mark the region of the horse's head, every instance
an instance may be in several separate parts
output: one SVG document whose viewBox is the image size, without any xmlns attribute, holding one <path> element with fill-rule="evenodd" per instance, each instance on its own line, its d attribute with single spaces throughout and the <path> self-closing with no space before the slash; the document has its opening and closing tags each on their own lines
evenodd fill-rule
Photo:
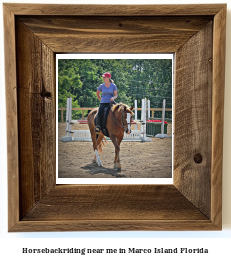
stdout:
<svg viewBox="0 0 231 261">
<path fill-rule="evenodd" d="M 128 134 L 132 133 L 131 132 L 131 127 L 132 117 L 133 111 L 132 113 L 133 106 L 129 108 L 130 107 L 126 106 L 124 108 L 124 114 L 127 116 L 123 118 L 127 118 L 126 119 L 124 122 L 125 132 Z"/>
<path fill-rule="evenodd" d="M 130 107 L 128 105 L 121 103 L 117 104 L 112 107 L 112 110 L 116 119 L 117 125 L 118 125 L 124 129 L 127 134 L 130 134 L 131 132 L 131 126 L 133 111 L 132 113 L 133 107 L 134 106 Z"/>
</svg>

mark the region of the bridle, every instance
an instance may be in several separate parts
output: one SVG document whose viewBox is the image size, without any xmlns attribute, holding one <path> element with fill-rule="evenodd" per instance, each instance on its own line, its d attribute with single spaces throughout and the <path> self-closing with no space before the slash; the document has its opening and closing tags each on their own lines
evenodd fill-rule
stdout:
<svg viewBox="0 0 231 261">
<path fill-rule="evenodd" d="M 125 113 L 123 109 L 122 112 L 122 114 L 121 119 L 122 125 L 119 123 L 113 111 L 112 110 L 112 114 L 113 114 L 117 124 L 118 125 L 124 129 L 126 131 L 128 131 L 128 127 L 126 130 L 125 125 L 128 125 L 126 126 L 130 125 L 130 131 L 131 129 L 131 122 L 129 123 L 124 124 L 124 117 L 125 119 L 124 114 Z M 123 108 L 125 109 L 124 105 Z"/>
</svg>

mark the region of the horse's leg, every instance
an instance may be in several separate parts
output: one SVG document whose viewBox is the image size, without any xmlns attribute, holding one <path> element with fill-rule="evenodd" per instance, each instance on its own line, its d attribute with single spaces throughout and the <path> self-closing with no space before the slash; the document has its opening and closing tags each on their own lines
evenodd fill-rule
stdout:
<svg viewBox="0 0 231 261">
<path fill-rule="evenodd" d="M 103 166 L 101 161 L 99 157 L 98 151 L 96 149 L 95 151 L 95 156 L 98 166 Z"/>
<path fill-rule="evenodd" d="M 120 170 L 121 168 L 119 156 L 120 146 L 119 146 L 116 138 L 113 134 L 111 135 L 110 136 L 110 137 L 114 145 L 115 149 L 115 157 L 114 164 L 114 168 Z"/>
<path fill-rule="evenodd" d="M 88 124 L 90 131 L 93 144 L 94 155 L 93 162 L 97 162 L 99 166 L 102 166 L 102 164 L 99 158 L 98 152 L 97 149 L 98 144 L 97 146 L 97 144 L 95 128 L 94 121 L 94 115 L 90 114 L 89 113 L 88 120 Z"/>
<path fill-rule="evenodd" d="M 95 133 L 95 131 L 93 131 L 92 135 L 91 135 L 93 143 L 94 156 L 92 160 L 93 163 L 97 163 L 97 159 L 95 151 L 97 150 L 97 139 Z"/>
<path fill-rule="evenodd" d="M 98 166 L 103 166 L 103 165 L 99 157 L 98 151 L 98 147 L 104 136 L 102 132 L 100 132 L 97 139 L 96 140 L 96 144 L 97 148 L 95 150 L 94 157 L 94 161 L 95 159 L 98 164 Z"/>
<path fill-rule="evenodd" d="M 115 162 L 114 168 L 121 169 L 120 154 L 119 155 L 120 149 L 120 144 L 123 138 L 123 134 L 122 136 L 118 136 L 117 139 L 117 143 L 119 147 L 119 150 L 116 156 L 115 157 L 115 161 L 114 164 Z"/>
<path fill-rule="evenodd" d="M 93 162 L 97 162 L 96 161 L 95 149 L 96 151 L 97 149 L 96 134 L 94 128 L 94 126 L 89 126 L 90 131 L 93 144 L 94 155 Z"/>
<path fill-rule="evenodd" d="M 105 135 L 100 135 L 100 133 L 97 139 L 96 138 L 96 132 L 95 135 L 92 136 L 93 146 L 94 151 L 94 155 L 93 162 L 95 162 L 99 165 L 97 166 L 103 166 L 103 165 L 99 157 L 98 150 L 97 148 L 100 143 L 102 140 L 104 136 Z"/>
</svg>

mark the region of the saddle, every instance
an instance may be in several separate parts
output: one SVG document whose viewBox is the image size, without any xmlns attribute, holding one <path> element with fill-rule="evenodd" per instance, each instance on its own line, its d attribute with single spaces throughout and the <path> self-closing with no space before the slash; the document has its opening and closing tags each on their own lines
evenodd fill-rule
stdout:
<svg viewBox="0 0 231 261">
<path fill-rule="evenodd" d="M 106 127 L 106 124 L 109 112 L 113 104 L 117 104 L 114 102 L 110 102 L 108 106 L 106 107 L 105 107 L 103 116 L 102 117 L 100 125 L 101 130 L 106 137 L 110 137 L 108 131 Z M 96 126 L 96 116 L 94 122 L 95 124 Z"/>
</svg>

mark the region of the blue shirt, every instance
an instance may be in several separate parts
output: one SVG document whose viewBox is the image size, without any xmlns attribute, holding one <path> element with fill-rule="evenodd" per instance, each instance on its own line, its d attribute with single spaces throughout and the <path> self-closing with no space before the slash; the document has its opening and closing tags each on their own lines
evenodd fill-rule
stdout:
<svg viewBox="0 0 231 261">
<path fill-rule="evenodd" d="M 116 85 L 113 83 L 111 83 L 110 87 L 106 87 L 104 83 L 100 85 L 97 90 L 98 91 L 102 92 L 101 102 L 99 103 L 109 103 L 111 98 L 114 96 L 114 91 L 118 90 L 117 89 Z"/>
</svg>

